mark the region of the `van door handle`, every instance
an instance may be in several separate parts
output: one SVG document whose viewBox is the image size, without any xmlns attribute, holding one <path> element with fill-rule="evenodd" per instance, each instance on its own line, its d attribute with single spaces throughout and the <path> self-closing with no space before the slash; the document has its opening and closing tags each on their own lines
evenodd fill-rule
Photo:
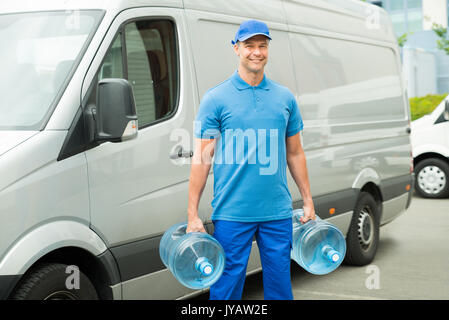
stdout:
<svg viewBox="0 0 449 320">
<path fill-rule="evenodd" d="M 170 154 L 170 159 L 185 158 L 189 158 L 193 157 L 193 151 L 191 150 L 185 150 L 181 147 L 180 147 L 176 149 L 174 153 Z"/>
<path fill-rule="evenodd" d="M 411 127 L 407 127 L 406 129 L 406 133 L 410 134 L 411 132 Z"/>
</svg>

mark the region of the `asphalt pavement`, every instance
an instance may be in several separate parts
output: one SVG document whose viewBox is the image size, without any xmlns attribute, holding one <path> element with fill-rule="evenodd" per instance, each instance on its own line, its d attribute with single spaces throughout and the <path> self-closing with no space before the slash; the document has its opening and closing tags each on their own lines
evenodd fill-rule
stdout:
<svg viewBox="0 0 449 320">
<path fill-rule="evenodd" d="M 294 299 L 299 300 L 387 300 L 391 299 L 400 300 L 418 299 L 441 300 L 449 300 L 449 199 L 425 199 L 415 196 L 408 210 L 392 222 L 380 228 L 380 240 L 377 253 L 373 262 L 367 266 L 358 267 L 343 265 L 330 274 L 320 276 L 309 274 L 292 260 L 292 283 Z M 259 300 L 263 298 L 262 272 L 247 277 L 242 300 Z M 195 299 L 208 299 L 208 292 Z"/>
</svg>

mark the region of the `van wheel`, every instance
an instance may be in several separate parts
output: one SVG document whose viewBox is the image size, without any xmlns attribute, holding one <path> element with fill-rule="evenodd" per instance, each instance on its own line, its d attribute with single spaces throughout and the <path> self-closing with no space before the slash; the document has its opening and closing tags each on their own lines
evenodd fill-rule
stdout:
<svg viewBox="0 0 449 320">
<path fill-rule="evenodd" d="M 430 158 L 420 161 L 415 168 L 415 189 L 420 196 L 427 198 L 444 198 L 449 196 L 449 164 L 442 160 L 437 158 Z"/>
<path fill-rule="evenodd" d="M 78 288 L 78 283 L 75 279 L 78 273 L 69 270 L 65 264 L 49 263 L 42 263 L 33 268 L 28 274 L 26 274 L 17 287 L 11 298 L 15 300 L 97 300 L 98 297 L 95 289 L 88 277 L 79 271 L 79 290 Z M 66 281 L 71 286 L 76 286 L 72 289 L 67 288 Z"/>
<path fill-rule="evenodd" d="M 372 195 L 366 192 L 361 192 L 358 198 L 353 214 L 350 227 L 346 239 L 347 249 L 344 262 L 347 264 L 362 266 L 371 263 L 375 256 L 377 249 L 379 238 L 379 230 L 380 226 L 379 211 L 378 205 Z"/>
</svg>

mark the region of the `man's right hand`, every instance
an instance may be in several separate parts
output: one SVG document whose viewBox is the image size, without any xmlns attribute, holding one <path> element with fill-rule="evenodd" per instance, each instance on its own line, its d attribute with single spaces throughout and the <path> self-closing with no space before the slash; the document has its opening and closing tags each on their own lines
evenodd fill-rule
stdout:
<svg viewBox="0 0 449 320">
<path fill-rule="evenodd" d="M 189 219 L 188 221 L 187 230 L 186 228 L 186 233 L 193 232 L 202 232 L 206 233 L 206 231 L 202 222 L 200 218 L 196 217 L 197 218 Z"/>
</svg>

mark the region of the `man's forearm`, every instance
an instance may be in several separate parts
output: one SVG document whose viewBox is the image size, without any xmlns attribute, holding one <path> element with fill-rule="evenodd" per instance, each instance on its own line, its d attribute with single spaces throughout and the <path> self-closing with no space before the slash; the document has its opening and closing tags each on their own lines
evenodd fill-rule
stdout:
<svg viewBox="0 0 449 320">
<path fill-rule="evenodd" d="M 191 167 L 190 179 L 189 184 L 188 209 L 188 220 L 198 217 L 198 209 L 201 196 L 207 181 L 207 177 L 208 177 L 211 165 L 202 163 L 193 163 Z"/>
<path fill-rule="evenodd" d="M 188 203 L 187 212 L 188 224 L 186 232 L 206 232 L 203 224 L 198 215 L 198 210 L 201 196 L 205 187 L 209 173 L 214 152 L 215 140 L 205 139 L 197 139 L 195 142 L 195 151 L 192 158 L 191 170 L 190 174 L 189 185 Z"/>
<path fill-rule="evenodd" d="M 291 154 L 287 156 L 287 161 L 289 169 L 296 184 L 301 194 L 303 201 L 305 205 L 312 202 L 312 196 L 310 190 L 310 186 L 307 169 L 305 153 L 303 152 L 299 152 L 297 153 Z"/>
</svg>

